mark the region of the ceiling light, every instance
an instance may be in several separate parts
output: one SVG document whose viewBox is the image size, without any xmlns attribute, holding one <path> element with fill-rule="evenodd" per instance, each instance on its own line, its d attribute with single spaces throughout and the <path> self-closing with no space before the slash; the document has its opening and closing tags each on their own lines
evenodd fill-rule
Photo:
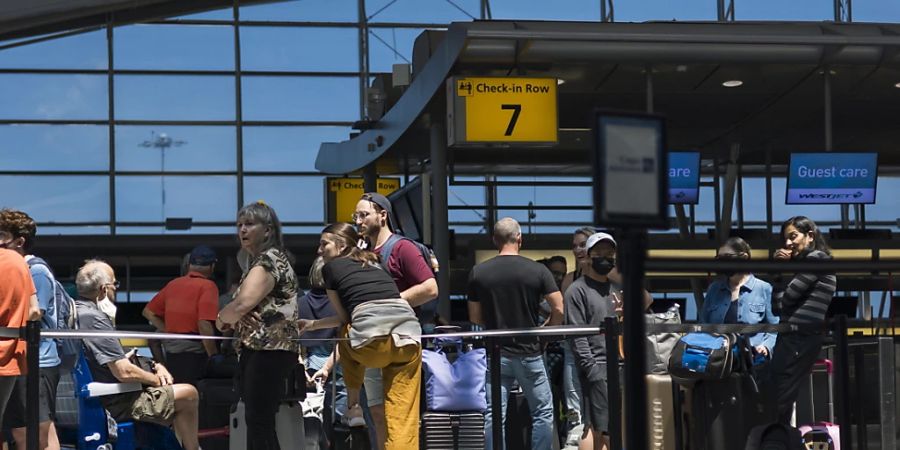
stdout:
<svg viewBox="0 0 900 450">
<path fill-rule="evenodd" d="M 895 88 L 900 88 L 900 82 L 896 83 L 894 85 Z"/>
<path fill-rule="evenodd" d="M 743 85 L 743 81 L 739 80 L 729 80 L 722 83 L 722 86 L 730 88 L 739 87 Z"/>
<path fill-rule="evenodd" d="M 561 78 L 557 78 L 557 84 L 560 85 L 564 84 L 566 82 L 565 80 Z"/>
</svg>

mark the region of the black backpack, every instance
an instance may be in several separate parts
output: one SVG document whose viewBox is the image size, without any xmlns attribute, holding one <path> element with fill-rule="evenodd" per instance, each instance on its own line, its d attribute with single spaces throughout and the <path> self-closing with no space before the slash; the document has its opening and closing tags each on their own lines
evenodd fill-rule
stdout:
<svg viewBox="0 0 900 450">
<path fill-rule="evenodd" d="M 805 450 L 802 437 L 797 429 L 788 425 L 777 423 L 769 423 L 771 424 L 762 425 L 755 427 L 750 431 L 746 445 L 744 450 Z"/>
<path fill-rule="evenodd" d="M 57 317 L 53 330 L 65 331 L 77 329 L 76 319 L 75 302 L 69 295 L 61 284 L 56 279 L 48 264 L 42 259 L 37 257 L 33 257 L 28 260 L 29 268 L 36 266 L 42 266 L 50 274 L 53 284 L 53 299 Z M 73 369 L 81 347 L 81 339 L 55 339 L 61 364 L 60 368 L 65 371 Z"/>
</svg>

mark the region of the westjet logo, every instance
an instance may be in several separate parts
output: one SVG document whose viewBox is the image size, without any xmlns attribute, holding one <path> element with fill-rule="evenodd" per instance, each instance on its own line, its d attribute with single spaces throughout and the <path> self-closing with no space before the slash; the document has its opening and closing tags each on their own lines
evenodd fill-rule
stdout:
<svg viewBox="0 0 900 450">
<path fill-rule="evenodd" d="M 859 191 L 855 193 L 798 193 L 798 197 L 801 199 L 817 199 L 836 200 L 857 199 L 863 197 L 863 193 Z"/>
</svg>

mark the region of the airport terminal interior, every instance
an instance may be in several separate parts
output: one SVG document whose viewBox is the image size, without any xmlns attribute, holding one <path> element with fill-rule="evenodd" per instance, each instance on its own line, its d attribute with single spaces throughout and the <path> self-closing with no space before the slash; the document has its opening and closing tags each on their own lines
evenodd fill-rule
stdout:
<svg viewBox="0 0 900 450">
<path fill-rule="evenodd" d="M 109 261 L 119 279 L 117 329 L 131 331 L 153 331 L 141 311 L 166 283 L 182 274 L 187 255 L 196 245 L 208 245 L 219 256 L 212 279 L 223 294 L 241 279 L 235 212 L 259 200 L 276 210 L 303 290 L 326 224 L 350 221 L 362 192 L 378 191 L 392 200 L 395 218 L 405 235 L 431 246 L 439 263 L 437 311 L 446 322 L 468 329 L 467 285 L 472 267 L 496 255 L 491 233 L 499 220 L 510 216 L 522 226 L 522 255 L 537 260 L 559 255 L 574 271 L 573 231 L 596 224 L 598 119 L 603 114 L 660 118 L 666 147 L 664 223 L 654 225 L 647 234 L 645 286 L 659 305 L 679 304 L 682 321 L 695 322 L 707 288 L 717 275 L 713 257 L 726 238 L 739 235 L 752 246 L 752 260 L 766 263 L 783 247 L 782 222 L 795 215 L 813 218 L 841 264 L 834 303 L 848 317 L 850 332 L 849 404 L 853 449 L 898 449 L 897 363 L 900 301 L 894 302 L 896 272 L 900 270 L 900 93 L 900 4 L 889 0 L 365 0 L 73 0 L 0 2 L 0 207 L 26 211 L 38 224 L 34 253 L 49 262 L 58 281 L 71 284 L 86 258 Z M 875 338 L 889 336 L 892 386 L 885 390 L 884 355 Z M 601 198 L 640 199 L 639 186 L 624 185 Z M 697 262 L 682 271 L 663 263 L 675 260 Z M 885 418 L 892 420 L 893 443 L 885 441 Z M 630 227 L 602 227 L 621 237 Z"/>
</svg>

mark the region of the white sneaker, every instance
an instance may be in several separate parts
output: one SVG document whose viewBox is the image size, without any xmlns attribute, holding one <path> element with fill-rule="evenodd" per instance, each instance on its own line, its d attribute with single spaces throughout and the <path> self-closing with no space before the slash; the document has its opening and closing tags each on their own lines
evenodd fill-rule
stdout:
<svg viewBox="0 0 900 450">
<path fill-rule="evenodd" d="M 341 418 L 348 427 L 360 427 L 365 426 L 365 421 L 361 407 L 359 405 L 355 405 L 348 409 L 346 414 Z"/>
</svg>

